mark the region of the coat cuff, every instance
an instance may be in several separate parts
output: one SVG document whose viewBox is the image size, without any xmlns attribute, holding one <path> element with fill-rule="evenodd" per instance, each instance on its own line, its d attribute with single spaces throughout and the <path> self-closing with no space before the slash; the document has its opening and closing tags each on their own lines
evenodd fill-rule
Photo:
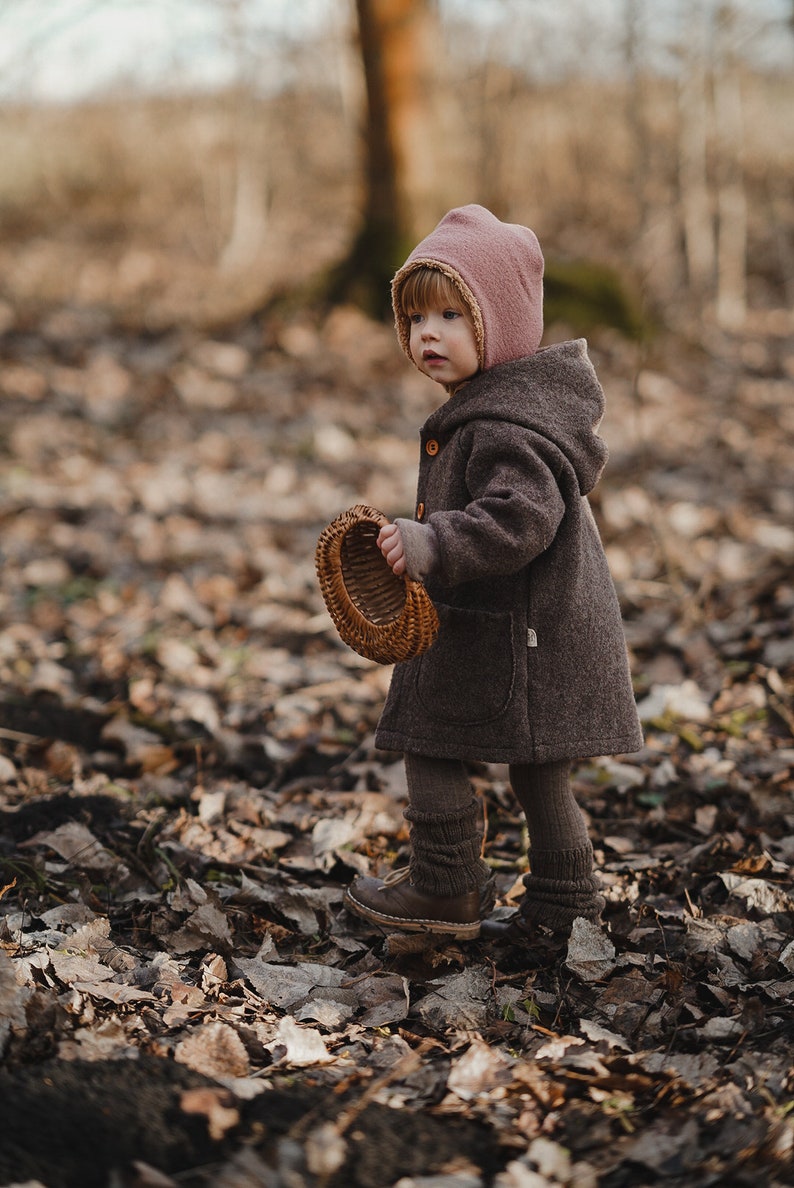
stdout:
<svg viewBox="0 0 794 1188">
<path fill-rule="evenodd" d="M 394 521 L 400 530 L 404 548 L 407 576 L 415 581 L 423 581 L 432 571 L 438 562 L 439 548 L 436 535 L 432 527 L 415 521 L 399 518 Z"/>
</svg>

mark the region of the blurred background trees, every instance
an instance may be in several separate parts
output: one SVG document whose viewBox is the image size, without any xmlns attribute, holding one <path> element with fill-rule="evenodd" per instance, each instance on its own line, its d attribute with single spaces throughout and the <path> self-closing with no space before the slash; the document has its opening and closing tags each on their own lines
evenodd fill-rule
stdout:
<svg viewBox="0 0 794 1188">
<path fill-rule="evenodd" d="M 212 323 L 236 317 L 300 291 L 302 301 L 325 295 L 375 308 L 404 252 L 453 204 L 480 200 L 502 217 L 532 224 L 547 249 L 551 309 L 580 330 L 599 317 L 635 328 L 646 312 L 696 332 L 704 322 L 737 327 L 750 315 L 791 308 L 794 245 L 792 28 L 789 0 L 616 1 L 595 11 L 582 0 L 490 0 L 295 0 L 290 6 L 253 0 L 198 0 L 148 8 L 149 48 L 110 73 L 100 70 L 108 48 L 90 32 L 99 7 L 105 20 L 128 6 L 63 0 L 36 21 L 27 0 L 7 0 L 0 22 L 0 292 L 8 303 L 75 301 L 108 305 L 153 327 L 186 318 Z M 55 78 L 72 45 L 73 85 L 54 87 Z"/>
</svg>

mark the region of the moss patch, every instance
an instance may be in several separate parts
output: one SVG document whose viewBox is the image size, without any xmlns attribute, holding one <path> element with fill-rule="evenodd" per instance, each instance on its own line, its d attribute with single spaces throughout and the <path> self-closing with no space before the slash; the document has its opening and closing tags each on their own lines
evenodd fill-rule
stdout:
<svg viewBox="0 0 794 1188">
<path fill-rule="evenodd" d="M 608 326 L 616 329 L 630 338 L 639 339 L 647 336 L 651 327 L 637 297 L 632 296 L 628 287 L 617 272 L 608 266 L 589 260 L 568 261 L 547 260 L 544 281 L 544 303 L 546 324 L 563 321 L 577 333 L 585 334 L 600 326 Z"/>
</svg>

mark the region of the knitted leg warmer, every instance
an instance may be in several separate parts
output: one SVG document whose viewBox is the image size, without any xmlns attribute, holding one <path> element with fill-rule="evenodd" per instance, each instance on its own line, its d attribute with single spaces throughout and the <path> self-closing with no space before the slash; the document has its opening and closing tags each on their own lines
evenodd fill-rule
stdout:
<svg viewBox="0 0 794 1188">
<path fill-rule="evenodd" d="M 541 924 L 555 931 L 568 931 L 576 918 L 581 916 L 591 920 L 598 919 L 606 902 L 598 890 L 598 883 L 593 873 L 593 847 L 589 843 L 580 849 L 547 852 L 532 850 L 530 856 L 530 872 L 522 879 L 527 891 L 518 907 L 521 920 L 530 925 Z"/>
<path fill-rule="evenodd" d="M 490 872 L 480 858 L 479 803 L 472 797 L 466 809 L 455 814 L 423 813 L 408 806 L 404 815 L 411 825 L 410 835 L 412 851 L 410 863 L 411 877 L 416 886 L 425 893 L 446 896 L 459 895 L 478 887 Z"/>
<path fill-rule="evenodd" d="M 444 896 L 460 895 L 475 888 L 482 888 L 481 908 L 484 914 L 491 910 L 495 896 L 492 873 L 481 857 L 482 839 L 480 807 L 462 763 L 456 760 L 441 760 L 406 753 L 405 759 L 410 803 L 403 814 L 410 825 L 411 854 L 410 867 L 412 881 L 423 893 Z"/>
<path fill-rule="evenodd" d="M 542 924 L 556 931 L 569 929 L 577 915 L 593 920 L 599 918 L 605 902 L 593 873 L 593 853 L 583 816 L 571 789 L 568 762 L 535 765 L 515 765 L 510 768 L 512 786 L 526 816 L 530 842 L 530 873 L 523 878 L 526 891 L 519 908 L 521 919 L 529 924 Z"/>
</svg>

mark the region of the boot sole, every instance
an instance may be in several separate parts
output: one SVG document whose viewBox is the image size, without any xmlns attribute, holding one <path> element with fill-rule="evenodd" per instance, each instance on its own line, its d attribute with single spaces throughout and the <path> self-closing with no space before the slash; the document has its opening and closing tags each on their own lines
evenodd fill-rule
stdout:
<svg viewBox="0 0 794 1188">
<path fill-rule="evenodd" d="M 394 916 L 379 912 L 355 899 L 348 889 L 344 897 L 344 904 L 357 915 L 371 922 L 393 928 L 398 931 L 413 932 L 424 932 L 450 936 L 456 939 L 476 939 L 480 932 L 480 921 L 461 923 L 429 919 L 416 919 Z"/>
</svg>

